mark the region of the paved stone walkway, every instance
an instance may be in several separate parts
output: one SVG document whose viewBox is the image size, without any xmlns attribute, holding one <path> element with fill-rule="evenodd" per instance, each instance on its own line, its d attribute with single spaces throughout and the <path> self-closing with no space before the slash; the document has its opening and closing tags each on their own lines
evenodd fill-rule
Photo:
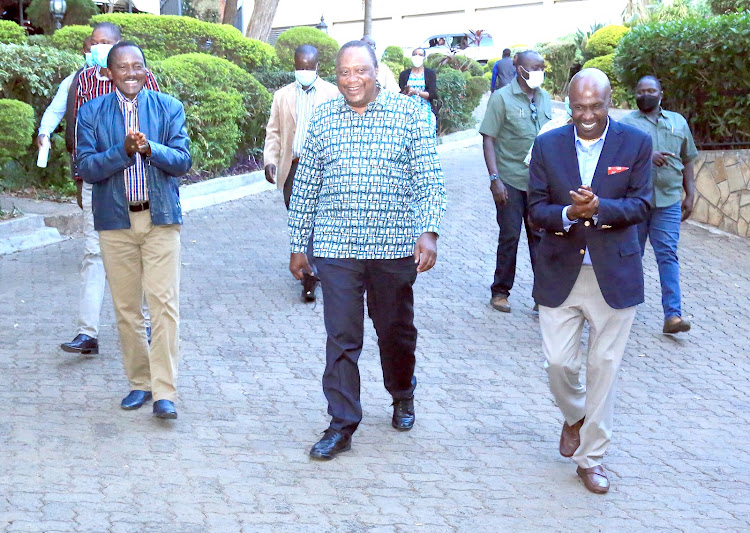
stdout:
<svg viewBox="0 0 750 533">
<path fill-rule="evenodd" d="M 183 230 L 182 337 L 179 420 L 171 422 L 153 419 L 149 408 L 124 413 L 118 403 L 127 392 L 109 297 L 105 303 L 100 356 L 69 356 L 57 348 L 73 336 L 81 238 L 0 258 L 0 530 L 4 532 L 367 532 L 748 531 L 750 519 L 750 379 L 748 311 L 750 307 L 750 241 L 714 234 L 693 225 L 683 225 L 682 251 L 685 309 L 695 325 L 690 333 L 675 338 L 661 334 L 660 298 L 654 256 L 647 251 L 647 301 L 639 310 L 621 376 L 614 440 L 606 460 L 614 488 L 606 497 L 587 493 L 575 474 L 575 466 L 556 453 L 561 419 L 546 387 L 537 320 L 531 311 L 531 273 L 524 245 L 510 315 L 498 313 L 487 305 L 497 229 L 479 146 L 444 153 L 450 204 L 441 239 L 438 266 L 417 281 L 418 368 L 417 425 L 409 434 L 391 430 L 389 398 L 382 385 L 375 340 L 369 324 L 361 363 L 365 417 L 351 451 L 328 463 L 310 462 L 306 452 L 328 423 L 320 383 L 324 357 L 323 307 L 300 304 L 298 286 L 287 272 L 287 235 L 281 194 L 269 193 L 189 213 Z"/>
</svg>

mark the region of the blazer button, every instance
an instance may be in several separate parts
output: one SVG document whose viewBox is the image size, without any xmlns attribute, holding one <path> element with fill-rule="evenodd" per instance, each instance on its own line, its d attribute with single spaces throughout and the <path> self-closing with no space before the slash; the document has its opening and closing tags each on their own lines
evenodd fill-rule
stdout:
<svg viewBox="0 0 750 533">
<path fill-rule="evenodd" d="M 590 223 L 589 221 L 585 221 L 584 226 L 588 227 L 589 225 L 590 227 Z"/>
<path fill-rule="evenodd" d="M 585 249 L 581 249 L 580 252 L 581 255 L 584 255 L 585 253 Z"/>
</svg>

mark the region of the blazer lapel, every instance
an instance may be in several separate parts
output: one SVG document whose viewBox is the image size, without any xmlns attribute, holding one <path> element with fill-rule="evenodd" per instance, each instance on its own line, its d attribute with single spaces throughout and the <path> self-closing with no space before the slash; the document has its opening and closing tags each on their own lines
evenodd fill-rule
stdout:
<svg viewBox="0 0 750 533">
<path fill-rule="evenodd" d="M 605 141 L 595 172 L 592 182 L 592 192 L 597 193 L 602 180 L 606 179 L 609 165 L 613 162 L 615 162 L 616 156 L 623 141 L 621 136 L 622 130 L 617 122 L 610 118 L 609 125 L 609 129 Z"/>
<path fill-rule="evenodd" d="M 291 117 L 294 124 L 296 127 L 297 119 L 296 108 L 297 92 L 296 81 L 289 93 L 288 98 L 285 99 L 288 112 Z"/>
<path fill-rule="evenodd" d="M 568 180 L 573 190 L 577 190 L 582 184 L 575 145 L 574 126 L 570 125 L 560 128 L 560 151 L 558 160 L 562 166 L 563 174 Z"/>
</svg>

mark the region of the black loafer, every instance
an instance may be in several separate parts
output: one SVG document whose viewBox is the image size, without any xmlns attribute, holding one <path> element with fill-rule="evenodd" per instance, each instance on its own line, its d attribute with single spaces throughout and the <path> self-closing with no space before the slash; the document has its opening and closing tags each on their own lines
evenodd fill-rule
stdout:
<svg viewBox="0 0 750 533">
<path fill-rule="evenodd" d="M 153 413 L 156 417 L 164 419 L 177 419 L 177 412 L 173 402 L 169 400 L 159 400 L 153 403 Z"/>
<path fill-rule="evenodd" d="M 324 435 L 311 449 L 309 454 L 311 458 L 319 460 L 331 460 L 338 454 L 347 451 L 351 449 L 351 435 L 346 434 L 332 428 L 328 428 L 324 433 Z"/>
<path fill-rule="evenodd" d="M 61 344 L 61 349 L 66 352 L 70 353 L 93 354 L 99 354 L 98 341 L 97 339 L 84 334 L 79 334 L 70 342 Z"/>
<path fill-rule="evenodd" d="M 411 430 L 415 422 L 414 401 L 413 396 L 409 398 L 400 400 L 394 400 L 393 408 L 392 426 L 399 431 L 406 431 Z"/>
<path fill-rule="evenodd" d="M 122 409 L 129 410 L 134 410 L 140 408 L 146 402 L 152 400 L 152 393 L 149 391 L 133 390 L 122 400 L 121 405 Z"/>
</svg>

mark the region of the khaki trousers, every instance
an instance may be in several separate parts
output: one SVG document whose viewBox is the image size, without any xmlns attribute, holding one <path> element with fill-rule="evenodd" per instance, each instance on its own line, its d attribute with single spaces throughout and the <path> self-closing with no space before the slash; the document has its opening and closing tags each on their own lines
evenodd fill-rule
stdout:
<svg viewBox="0 0 750 533">
<path fill-rule="evenodd" d="M 585 417 L 585 421 L 580 431 L 581 442 L 572 459 L 582 468 L 590 468 L 600 464 L 611 439 L 617 377 L 626 344 L 635 315 L 636 307 L 613 309 L 607 304 L 602 295 L 592 267 L 584 264 L 569 296 L 560 306 L 555 308 L 540 306 L 539 315 L 542 338 L 550 389 L 567 423 L 571 425 Z M 583 361 L 581 338 L 585 321 L 589 323 L 589 335 L 586 372 L 586 383 L 582 384 L 579 377 Z"/>
<path fill-rule="evenodd" d="M 154 400 L 168 400 L 175 402 L 179 340 L 180 225 L 152 225 L 149 210 L 138 212 L 130 212 L 131 229 L 99 231 L 102 256 L 111 292 L 122 346 L 124 367 L 132 390 L 152 391 Z M 144 293 L 151 313 L 152 343 L 148 344 L 141 304 Z"/>
</svg>

